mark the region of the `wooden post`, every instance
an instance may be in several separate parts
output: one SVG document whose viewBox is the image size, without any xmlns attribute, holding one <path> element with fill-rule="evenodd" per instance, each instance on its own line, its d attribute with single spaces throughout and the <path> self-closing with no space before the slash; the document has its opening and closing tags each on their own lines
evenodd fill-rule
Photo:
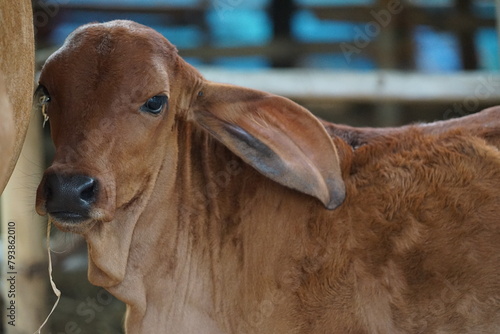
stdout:
<svg viewBox="0 0 500 334">
<path fill-rule="evenodd" d="M 291 20 L 294 9 L 292 1 L 288 0 L 271 0 L 269 11 L 273 26 L 274 42 L 279 44 L 283 42 L 287 44 L 291 42 Z M 273 67 L 293 67 L 295 60 L 296 54 L 288 54 L 286 55 L 281 55 L 272 59 Z"/>
<path fill-rule="evenodd" d="M 474 42 L 475 32 L 474 28 L 465 22 L 464 21 L 464 26 L 458 33 L 459 38 L 460 42 L 460 53 L 462 58 L 463 68 L 465 70 L 474 70 L 478 68 L 478 61 L 476 53 L 475 40 Z M 459 15 L 463 18 L 469 18 L 473 15 L 471 6 L 472 8 L 471 0 L 457 0 L 456 4 Z"/>
<path fill-rule="evenodd" d="M 398 20 L 396 16 L 401 14 L 391 14 L 388 9 L 390 0 L 378 0 L 378 8 L 375 8 L 375 11 L 380 10 L 389 15 L 386 24 L 379 24 L 380 33 L 377 37 L 377 62 L 380 69 L 387 70 L 398 68 L 399 62 L 398 56 L 399 54 L 399 50 L 398 43 L 396 43 L 396 30 L 395 26 Z M 401 111 L 399 105 L 392 103 L 382 103 L 377 105 L 375 109 L 376 115 L 377 126 L 395 126 L 401 124 Z M 380 85 L 384 85 L 384 74 L 379 77 Z"/>
<path fill-rule="evenodd" d="M 3 294 L 5 305 L 4 311 L 7 317 L 4 316 L 4 333 L 11 334 L 35 333 L 49 312 L 47 294 L 49 288 L 47 264 L 47 253 L 45 245 L 46 221 L 36 214 L 34 210 L 36 188 L 43 172 L 42 129 L 40 115 L 35 115 L 32 119 L 22 151 L 14 172 L 1 197 L 2 213 L 1 217 L 2 225 L 2 239 L 4 258 L 4 265 L 2 269 Z"/>
</svg>

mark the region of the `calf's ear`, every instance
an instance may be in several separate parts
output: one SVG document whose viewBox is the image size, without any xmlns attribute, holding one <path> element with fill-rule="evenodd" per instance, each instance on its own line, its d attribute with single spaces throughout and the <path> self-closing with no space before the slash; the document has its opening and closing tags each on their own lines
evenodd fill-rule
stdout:
<svg viewBox="0 0 500 334">
<path fill-rule="evenodd" d="M 323 126 L 309 111 L 286 98 L 258 91 L 230 85 L 219 84 L 208 82 L 201 90 L 192 109 L 195 121 L 235 154 L 262 174 L 280 184 L 317 198 L 329 209 L 335 209 L 345 200 L 345 186 L 342 178 L 339 160 L 336 148 Z"/>
</svg>

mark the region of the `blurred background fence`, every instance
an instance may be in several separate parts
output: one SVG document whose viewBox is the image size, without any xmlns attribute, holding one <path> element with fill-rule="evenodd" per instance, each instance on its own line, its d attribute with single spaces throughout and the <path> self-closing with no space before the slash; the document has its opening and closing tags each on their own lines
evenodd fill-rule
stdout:
<svg viewBox="0 0 500 334">
<path fill-rule="evenodd" d="M 267 90 L 293 98 L 324 118 L 361 125 L 394 125 L 420 119 L 425 120 L 456 116 L 473 112 L 500 100 L 499 89 L 493 89 L 479 96 L 476 87 L 481 84 L 474 75 L 467 75 L 469 71 L 494 72 L 500 68 L 494 1 L 490 0 L 232 0 L 173 0 L 169 1 L 123 0 L 110 1 L 90 0 L 59 0 L 59 6 L 39 0 L 35 2 L 35 23 L 40 25 L 38 30 L 39 64 L 79 25 L 92 21 L 128 18 L 150 26 L 159 31 L 178 47 L 182 56 L 198 68 L 207 66 L 221 68 L 227 71 L 210 70 L 207 77 L 258 88 L 262 85 Z M 476 98 L 463 107 L 454 107 L 453 112 L 446 112 L 448 106 Z M 246 75 L 249 71 L 260 74 L 246 84 Z M 493 76 L 488 86 L 500 86 L 499 77 Z M 294 68 L 306 69 L 306 71 L 285 71 Z M 438 79 L 425 74 L 442 74 Z M 372 84 L 371 89 L 365 90 L 367 83 Z M 402 77 L 400 72 L 413 75 Z M 353 72 L 362 76 L 352 78 Z M 320 88 L 320 94 L 313 91 Z"/>
<path fill-rule="evenodd" d="M 321 117 L 334 122 L 362 126 L 392 126 L 410 122 L 439 120 L 466 115 L 500 102 L 500 68 L 495 0 L 222 0 L 33 0 L 37 48 L 37 69 L 41 67 L 48 56 L 61 45 L 69 33 L 82 24 L 117 19 L 130 19 L 154 28 L 175 44 L 184 58 L 204 73 L 207 78 L 273 92 L 293 99 Z M 86 255 L 83 241 L 74 236 L 53 232 L 52 242 L 59 253 L 55 253 L 55 279 L 63 294 L 62 301 L 51 320 L 47 333 L 121 333 L 124 306 L 100 288 L 92 287 L 86 282 Z M 47 129 L 45 128 L 43 149 L 46 154 L 42 165 L 50 162 L 52 149 Z M 26 186 L 34 189 L 35 181 Z"/>
</svg>

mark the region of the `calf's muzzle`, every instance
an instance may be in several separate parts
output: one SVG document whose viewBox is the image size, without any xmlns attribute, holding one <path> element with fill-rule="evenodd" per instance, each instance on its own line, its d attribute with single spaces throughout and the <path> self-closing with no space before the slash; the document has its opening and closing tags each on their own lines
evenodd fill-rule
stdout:
<svg viewBox="0 0 500 334">
<path fill-rule="evenodd" d="M 90 211 L 92 206 L 96 201 L 98 195 L 99 185 L 97 180 L 91 177 L 83 175 L 68 175 L 54 173 L 46 175 L 43 190 L 46 202 L 45 205 L 47 213 L 59 221 L 77 223 L 86 220 L 90 218 Z"/>
</svg>

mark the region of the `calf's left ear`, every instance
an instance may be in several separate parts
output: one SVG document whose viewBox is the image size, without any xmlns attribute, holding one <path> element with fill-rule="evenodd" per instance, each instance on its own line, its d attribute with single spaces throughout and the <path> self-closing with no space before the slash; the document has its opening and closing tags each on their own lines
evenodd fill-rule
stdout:
<svg viewBox="0 0 500 334">
<path fill-rule="evenodd" d="M 230 85 L 207 83 L 197 98 L 192 110 L 195 121 L 239 157 L 267 177 L 285 186 L 317 198 L 329 209 L 335 209 L 345 200 L 345 186 L 342 178 L 339 160 L 336 148 L 323 126 L 309 111 L 286 98 L 258 91 Z"/>
</svg>

